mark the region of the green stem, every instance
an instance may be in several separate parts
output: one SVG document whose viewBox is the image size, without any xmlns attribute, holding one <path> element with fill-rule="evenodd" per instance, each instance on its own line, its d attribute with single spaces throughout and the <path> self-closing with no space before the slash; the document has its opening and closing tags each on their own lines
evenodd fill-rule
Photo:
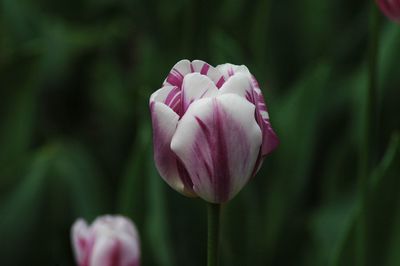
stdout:
<svg viewBox="0 0 400 266">
<path fill-rule="evenodd" d="M 208 261 L 207 265 L 210 266 L 218 266 L 218 260 L 219 242 L 220 220 L 220 211 L 221 205 L 219 204 L 208 203 L 208 257 L 207 261 Z"/>
<path fill-rule="evenodd" d="M 367 265 L 368 259 L 368 245 L 369 241 L 368 234 L 368 206 L 367 205 L 369 180 L 368 178 L 371 170 L 371 165 L 373 161 L 373 156 L 376 144 L 377 130 L 377 80 L 379 40 L 379 12 L 374 1 L 371 0 L 371 9 L 369 31 L 368 71 L 368 85 L 366 93 L 366 103 L 364 113 L 364 136 L 361 154 L 361 161 L 359 177 L 360 201 L 360 218 L 358 230 L 357 265 L 362 266 Z"/>
</svg>

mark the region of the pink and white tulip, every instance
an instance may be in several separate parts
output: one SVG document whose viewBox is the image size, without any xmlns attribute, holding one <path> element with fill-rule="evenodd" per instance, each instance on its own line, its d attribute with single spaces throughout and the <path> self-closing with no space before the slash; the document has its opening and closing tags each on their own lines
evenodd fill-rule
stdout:
<svg viewBox="0 0 400 266">
<path fill-rule="evenodd" d="M 383 13 L 390 19 L 398 23 L 400 23 L 400 0 L 376 0 L 377 3 Z"/>
<path fill-rule="evenodd" d="M 73 248 L 77 266 L 140 266 L 140 256 L 139 237 L 136 229 L 133 223 L 127 218 L 120 216 L 115 216 L 105 215 L 97 218 L 90 227 L 82 218 L 77 220 L 72 227 L 71 234 Z"/>
<path fill-rule="evenodd" d="M 153 93 L 150 98 L 150 106 L 153 128 L 154 155 L 156 166 L 162 178 L 174 189 L 187 196 L 198 196 L 209 202 L 216 203 L 223 203 L 233 198 L 256 173 L 260 167 L 264 157 L 274 150 L 279 143 L 278 139 L 271 126 L 268 112 L 262 93 L 256 80 L 246 67 L 227 64 L 214 67 L 205 62 L 198 60 L 191 61 L 181 60 L 174 66 L 164 82 L 162 88 Z"/>
</svg>

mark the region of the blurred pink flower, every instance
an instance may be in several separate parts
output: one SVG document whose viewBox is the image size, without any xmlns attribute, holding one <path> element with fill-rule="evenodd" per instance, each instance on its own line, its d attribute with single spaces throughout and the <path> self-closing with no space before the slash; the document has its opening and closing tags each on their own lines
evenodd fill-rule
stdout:
<svg viewBox="0 0 400 266">
<path fill-rule="evenodd" d="M 207 63 L 199 60 L 190 61 L 186 60 L 181 60 L 174 66 L 164 82 L 162 88 L 153 93 L 150 98 L 150 106 L 153 128 L 154 155 L 156 166 L 162 178 L 174 189 L 187 196 L 198 196 L 209 202 L 220 203 L 230 200 L 239 192 L 260 167 L 264 157 L 274 150 L 279 143 L 278 139 L 271 126 L 268 112 L 262 93 L 256 80 L 246 67 L 229 64 L 220 65 L 215 68 Z"/>
<path fill-rule="evenodd" d="M 383 13 L 389 18 L 394 21 L 398 23 L 400 23 L 400 0 L 376 0 L 377 3 Z"/>
<path fill-rule="evenodd" d="M 90 227 L 82 218 L 77 220 L 72 227 L 71 234 L 74 253 L 77 265 L 82 266 L 140 266 L 140 256 L 139 237 L 136 229 L 133 223 L 127 218 L 120 216 L 115 216 L 106 215 L 97 218 Z"/>
</svg>

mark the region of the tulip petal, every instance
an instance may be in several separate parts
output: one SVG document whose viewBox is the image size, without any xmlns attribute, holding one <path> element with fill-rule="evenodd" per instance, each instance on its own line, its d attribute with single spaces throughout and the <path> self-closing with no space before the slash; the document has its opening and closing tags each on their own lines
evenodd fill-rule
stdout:
<svg viewBox="0 0 400 266">
<path fill-rule="evenodd" d="M 248 100 L 253 103 L 255 103 L 251 101 L 253 91 L 251 83 L 247 75 L 240 73 L 238 73 L 229 78 L 220 89 L 218 94 L 224 94 L 231 93 L 236 94 Z"/>
<path fill-rule="evenodd" d="M 192 72 L 191 62 L 188 60 L 184 59 L 176 63 L 168 75 L 164 83 L 164 85 L 169 85 L 176 86 L 180 88 L 181 88 L 182 83 L 185 75 Z"/>
<path fill-rule="evenodd" d="M 91 227 L 96 238 L 91 257 L 90 266 L 138 266 L 140 256 L 139 239 L 137 231 L 131 222 L 122 216 L 114 216 L 106 215 L 98 218 L 94 221 Z"/>
<path fill-rule="evenodd" d="M 81 266 L 89 266 L 90 255 L 93 243 L 92 235 L 90 230 L 86 222 L 82 219 L 79 219 L 72 225 L 71 236 L 74 254 L 78 265 Z"/>
<path fill-rule="evenodd" d="M 121 251 L 121 253 L 126 255 L 120 258 L 121 266 L 126 266 L 124 265 L 131 266 L 139 266 L 140 264 L 140 249 L 137 241 L 125 235 L 120 235 L 120 240 L 122 244 Z"/>
<path fill-rule="evenodd" d="M 188 171 L 193 183 L 193 189 L 199 196 L 209 202 L 218 203 L 226 202 L 237 194 L 247 182 L 251 176 L 257 159 L 261 144 L 261 130 L 254 118 L 255 106 L 243 98 L 234 94 L 226 94 L 211 98 L 200 99 L 192 104 L 180 121 L 171 143 L 171 148 L 182 161 Z"/>
<path fill-rule="evenodd" d="M 263 94 L 259 88 L 254 88 L 253 91 L 254 102 L 256 106 L 256 114 L 257 120 L 262 130 L 263 137 L 263 141 L 261 151 L 262 155 L 265 156 L 272 152 L 272 151 L 276 149 L 279 144 L 279 140 L 271 125 L 269 116 L 267 108 L 265 102 Z"/>
<path fill-rule="evenodd" d="M 221 87 L 225 81 L 223 74 L 218 70 L 212 66 L 205 62 L 201 60 L 194 60 L 191 64 L 193 73 L 196 72 L 207 76 L 213 81 L 217 88 Z"/>
<path fill-rule="evenodd" d="M 237 73 L 241 73 L 249 76 L 251 75 L 250 72 L 246 66 L 242 65 L 236 65 L 228 63 L 224 64 L 222 64 L 217 66 L 216 69 L 221 73 L 222 73 L 225 78 L 226 81 L 235 74 Z"/>
<path fill-rule="evenodd" d="M 138 242 L 134 239 L 126 235 L 121 234 L 102 232 L 104 233 L 97 238 L 93 248 L 90 264 L 90 266 L 139 266 L 139 260 L 140 254 L 138 244 Z"/>
<path fill-rule="evenodd" d="M 182 90 L 182 102 L 183 114 L 192 102 L 201 98 L 211 97 L 218 94 L 218 90 L 214 83 L 206 76 L 202 75 L 198 73 L 193 73 L 185 76 L 183 83 Z"/>
<path fill-rule="evenodd" d="M 185 173 L 184 167 L 180 165 L 175 154 L 171 151 L 170 146 L 173 134 L 174 134 L 178 123 L 179 117 L 173 110 L 163 103 L 154 101 L 150 103 L 153 131 L 153 138 L 154 158 L 157 169 L 161 176 L 172 188 L 185 195 L 190 196 L 194 196 L 192 189 L 192 185 L 190 180 Z"/>
<path fill-rule="evenodd" d="M 122 266 L 121 262 L 121 249 L 122 245 L 119 240 L 112 236 L 106 237 L 108 236 L 101 236 L 97 238 L 94 246 L 90 264 L 90 266 L 111 266 L 109 265 L 118 266 Z"/>
<path fill-rule="evenodd" d="M 180 61 L 174 65 L 163 84 L 166 85 L 176 86 L 181 88 L 183 80 L 186 75 L 190 73 L 199 73 L 207 76 L 216 84 L 217 88 L 221 87 L 225 80 L 223 75 L 217 69 L 205 62 L 200 60 L 195 60 L 191 62 L 185 59 Z"/>
<path fill-rule="evenodd" d="M 262 131 L 263 139 L 261 155 L 266 156 L 279 146 L 279 140 L 271 125 L 267 107 L 262 92 L 256 79 L 250 72 L 247 67 L 243 65 L 239 66 L 227 63 L 228 64 L 223 64 L 216 67 L 220 72 L 224 74 L 226 81 L 224 85 L 221 89 L 221 93 L 234 93 L 245 97 L 245 98 L 256 105 L 256 119 Z M 252 89 L 246 84 L 244 76 L 249 80 L 250 80 Z"/>
</svg>

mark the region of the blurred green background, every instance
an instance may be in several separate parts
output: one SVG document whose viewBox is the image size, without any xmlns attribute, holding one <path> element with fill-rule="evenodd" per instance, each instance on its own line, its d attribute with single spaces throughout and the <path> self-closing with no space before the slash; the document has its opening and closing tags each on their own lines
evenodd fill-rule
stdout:
<svg viewBox="0 0 400 266">
<path fill-rule="evenodd" d="M 71 225 L 78 216 L 91 220 L 103 213 L 119 213 L 132 217 L 141 232 L 143 266 L 204 266 L 206 254 L 206 205 L 201 200 L 185 198 L 171 189 L 162 181 L 154 167 L 148 101 L 150 94 L 158 89 L 172 66 L 182 58 L 202 59 L 214 65 L 226 62 L 246 64 L 260 82 L 269 107 L 273 125 L 282 144 L 265 162 L 260 172 L 236 198 L 223 208 L 222 265 L 355 265 L 357 218 L 360 212 L 357 182 L 362 141 L 368 68 L 367 63 L 369 1 L 271 0 L 250 1 L 80 0 L 0 0 L 0 265 L 74 265 L 69 232 Z M 400 266 L 400 155 L 397 131 L 400 127 L 400 27 L 381 16 L 380 38 L 377 140 L 372 143 L 374 168 L 368 177 L 367 224 L 368 240 L 365 244 L 370 265 Z"/>
</svg>

